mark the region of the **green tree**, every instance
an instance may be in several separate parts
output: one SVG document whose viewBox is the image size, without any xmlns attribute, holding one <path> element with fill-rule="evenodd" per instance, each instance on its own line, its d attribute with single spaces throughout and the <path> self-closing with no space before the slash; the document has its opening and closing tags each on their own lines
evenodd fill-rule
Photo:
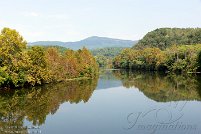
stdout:
<svg viewBox="0 0 201 134">
<path fill-rule="evenodd" d="M 178 46 L 174 45 L 171 47 L 164 50 L 163 51 L 158 48 L 146 48 L 138 50 L 134 49 L 126 49 L 122 51 L 119 55 L 114 58 L 113 65 L 116 68 L 130 69 L 139 70 L 148 70 L 155 71 L 159 70 L 161 71 L 182 72 L 186 72 L 184 73 L 191 72 L 197 72 L 198 70 L 198 63 L 200 63 L 198 56 L 199 58 L 198 54 L 201 50 L 201 44 L 197 44 L 199 45 L 184 45 Z"/>
<path fill-rule="evenodd" d="M 142 49 L 152 47 L 156 47 L 161 49 L 164 50 L 169 47 L 173 45 L 182 45 L 180 44 L 186 45 L 201 44 L 201 39 L 200 41 L 201 33 L 201 28 L 160 28 L 146 34 L 134 47 L 133 45 L 133 48 L 138 49 Z"/>
<path fill-rule="evenodd" d="M 20 34 L 15 30 L 9 29 L 10 28 L 5 28 L 1 31 L 0 38 L 0 75 L 1 73 L 0 79 L 0 83 L 4 85 L 13 85 L 18 86 L 18 83 L 23 81 L 24 78 L 21 77 L 23 77 L 23 73 L 21 73 L 19 68 L 20 68 L 16 63 L 21 61 L 22 60 L 23 52 L 22 52 L 26 47 L 26 42 Z"/>
<path fill-rule="evenodd" d="M 17 57 L 16 56 L 19 52 L 23 52 L 21 51 L 26 48 L 26 44 L 27 44 L 26 42 L 20 34 L 15 30 L 9 29 L 10 28 L 5 28 L 1 31 L 0 38 L 0 60 L 1 66 L 6 65 L 4 66 L 11 65 L 12 65 L 12 59 Z"/>
<path fill-rule="evenodd" d="M 38 46 L 30 47 L 26 50 L 26 42 L 20 34 L 16 31 L 8 28 L 4 28 L 1 32 L 0 37 L 0 87 L 21 87 L 26 85 L 30 85 L 34 86 L 52 82 L 63 81 L 70 79 L 85 77 L 90 79 L 96 77 L 98 73 L 98 67 L 95 59 L 91 53 L 86 48 L 76 51 L 68 49 L 64 49 L 59 47 L 42 47 Z"/>
<path fill-rule="evenodd" d="M 201 50 L 198 55 L 197 61 L 198 63 L 200 73 L 201 71 Z"/>
<path fill-rule="evenodd" d="M 27 82 L 31 84 L 31 85 L 40 84 L 44 83 L 49 82 L 50 77 L 49 72 L 49 70 L 47 68 L 47 63 L 45 57 L 45 52 L 43 48 L 42 47 L 34 46 L 36 47 L 32 47 L 28 52 L 28 53 L 30 60 L 31 65 L 29 69 L 27 70 L 28 72 L 27 78 Z"/>
</svg>

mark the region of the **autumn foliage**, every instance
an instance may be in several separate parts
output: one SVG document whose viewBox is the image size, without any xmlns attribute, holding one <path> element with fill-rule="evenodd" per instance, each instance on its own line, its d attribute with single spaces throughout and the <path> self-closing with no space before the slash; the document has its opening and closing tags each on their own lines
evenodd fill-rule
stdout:
<svg viewBox="0 0 201 134">
<path fill-rule="evenodd" d="M 138 50 L 134 49 L 124 49 L 119 55 L 114 58 L 113 62 L 113 66 L 116 68 L 139 70 L 157 71 L 159 70 L 163 71 L 178 72 L 195 72 L 199 71 L 200 65 L 200 57 L 201 45 L 197 44 L 199 45 L 182 45 L 178 46 L 174 45 L 164 50 L 162 50 L 158 48 L 146 48 Z"/>
<path fill-rule="evenodd" d="M 94 58 L 91 54 L 86 48 L 76 51 L 71 50 L 67 50 L 63 53 L 61 53 L 54 47 L 46 49 L 38 46 L 35 46 L 28 49 L 26 47 L 26 42 L 20 34 L 16 31 L 8 28 L 4 28 L 0 34 L 0 87 L 19 87 L 32 85 L 32 86 L 46 83 L 62 81 L 78 78 L 92 78 L 97 77 L 98 67 Z"/>
</svg>

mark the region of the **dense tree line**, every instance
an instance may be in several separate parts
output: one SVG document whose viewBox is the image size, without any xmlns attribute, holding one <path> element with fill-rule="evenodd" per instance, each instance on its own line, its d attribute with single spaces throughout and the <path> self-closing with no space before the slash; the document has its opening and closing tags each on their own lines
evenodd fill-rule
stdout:
<svg viewBox="0 0 201 134">
<path fill-rule="evenodd" d="M 137 45 L 136 45 L 131 49 L 126 49 L 122 51 L 119 55 L 114 58 L 113 63 L 114 68 L 124 68 L 128 69 L 156 71 L 156 70 L 176 72 L 201 72 L 201 28 L 160 28 L 146 34 L 143 39 L 139 41 Z"/>
<path fill-rule="evenodd" d="M 92 55 L 86 48 L 77 51 L 69 50 L 71 49 L 66 50 L 63 54 L 59 52 L 57 48 L 52 47 L 45 49 L 41 47 L 37 46 L 32 47 L 28 49 L 26 48 L 27 43 L 20 34 L 16 31 L 8 28 L 4 28 L 0 34 L 0 87 L 6 86 L 19 87 L 27 85 L 34 85 L 52 82 L 63 81 L 69 79 L 84 77 L 91 78 L 96 77 L 98 69 L 95 59 Z"/>
<path fill-rule="evenodd" d="M 173 45 L 179 45 L 183 44 L 186 45 L 201 44 L 201 28 L 160 28 L 146 34 L 133 48 L 138 49 L 148 48 L 151 47 L 155 47 L 159 48 L 163 50 Z"/>
<path fill-rule="evenodd" d="M 105 68 L 110 68 L 112 64 L 112 58 L 111 57 L 107 57 L 102 55 L 97 55 L 96 57 L 95 55 L 95 60 L 96 58 L 97 64 L 100 66 L 98 67 Z"/>
<path fill-rule="evenodd" d="M 105 48 L 94 49 L 92 50 L 91 51 L 94 56 L 102 55 L 103 56 L 109 57 L 113 57 L 117 55 L 124 49 L 126 48 L 124 47 L 107 47 Z"/>
<path fill-rule="evenodd" d="M 139 70 L 145 70 L 154 71 L 159 70 L 163 71 L 180 72 L 196 72 L 201 71 L 200 69 L 201 59 L 201 45 L 185 45 L 179 46 L 173 45 L 173 46 L 164 50 L 162 50 L 158 48 L 147 48 L 138 50 L 134 49 L 126 49 L 122 51 L 119 55 L 114 58 L 113 64 L 115 68 L 119 68 Z"/>
<path fill-rule="evenodd" d="M 100 67 L 108 68 L 112 68 L 112 59 L 116 56 L 124 49 L 126 48 L 124 47 L 105 47 L 107 48 L 103 48 L 95 49 L 91 50 L 92 54 L 94 55 L 99 66 Z"/>
<path fill-rule="evenodd" d="M 49 48 L 54 48 L 58 49 L 59 53 L 64 54 L 65 52 L 68 48 L 60 46 L 55 45 L 51 45 L 43 46 L 41 44 L 40 47 L 44 48 L 44 50 L 47 50 Z M 27 45 L 27 49 L 31 49 L 33 47 L 29 45 L 28 47 Z M 33 45 L 35 46 L 39 46 L 39 45 Z"/>
</svg>

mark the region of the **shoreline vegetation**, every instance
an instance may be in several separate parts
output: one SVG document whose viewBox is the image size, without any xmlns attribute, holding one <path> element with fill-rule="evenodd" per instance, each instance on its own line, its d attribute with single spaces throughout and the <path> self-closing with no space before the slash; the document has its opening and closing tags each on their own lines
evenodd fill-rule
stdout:
<svg viewBox="0 0 201 134">
<path fill-rule="evenodd" d="M 196 29 L 190 28 L 183 29 L 177 28 L 160 28 L 162 29 L 157 29 L 145 35 L 143 39 L 139 41 L 137 45 L 133 46 L 133 48 L 129 48 L 125 49 L 118 55 L 114 58 L 112 63 L 114 68 L 119 69 L 137 70 L 150 71 L 160 71 L 168 73 L 176 73 L 201 74 L 201 28 L 194 28 Z"/>
<path fill-rule="evenodd" d="M 17 88 L 27 86 L 31 86 L 42 85 L 47 83 L 51 83 L 64 81 L 68 81 L 82 79 L 92 79 L 98 76 L 98 71 L 99 69 L 95 59 L 91 53 L 86 48 L 80 49 L 76 51 L 68 49 L 65 52 L 61 53 L 57 48 L 53 47 L 44 48 L 39 46 L 35 46 L 27 48 L 27 43 L 19 33 L 15 30 L 7 28 L 4 28 L 0 34 L 0 89 L 5 87 L 10 88 Z"/>
<path fill-rule="evenodd" d="M 92 50 L 90 51 L 84 47 L 83 49 L 73 50 L 57 46 L 37 46 L 27 47 L 27 43 L 19 33 L 16 30 L 5 28 L 0 32 L 0 88 L 16 88 L 40 85 L 64 81 L 68 81 L 88 79 L 92 79 L 98 77 L 99 71 L 99 67 L 117 69 L 152 71 L 159 71 L 167 73 L 174 73 L 197 74 L 201 74 L 201 28 L 165 28 L 157 29 L 149 33 L 135 45 L 131 48 L 108 48 Z"/>
</svg>

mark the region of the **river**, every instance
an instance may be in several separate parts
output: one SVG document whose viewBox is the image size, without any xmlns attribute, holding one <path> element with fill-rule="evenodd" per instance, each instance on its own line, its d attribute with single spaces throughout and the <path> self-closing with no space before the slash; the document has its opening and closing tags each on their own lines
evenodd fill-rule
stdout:
<svg viewBox="0 0 201 134">
<path fill-rule="evenodd" d="M 102 70 L 99 78 L 92 80 L 83 80 L 54 84 L 50 84 L 39 87 L 27 88 L 16 90 L 0 90 L 0 133 L 19 133 L 64 134 L 135 134 L 158 134 L 162 133 L 167 134 L 192 134 L 201 134 L 201 80 L 200 76 L 168 75 L 156 73 L 136 72 L 117 70 Z"/>
</svg>

